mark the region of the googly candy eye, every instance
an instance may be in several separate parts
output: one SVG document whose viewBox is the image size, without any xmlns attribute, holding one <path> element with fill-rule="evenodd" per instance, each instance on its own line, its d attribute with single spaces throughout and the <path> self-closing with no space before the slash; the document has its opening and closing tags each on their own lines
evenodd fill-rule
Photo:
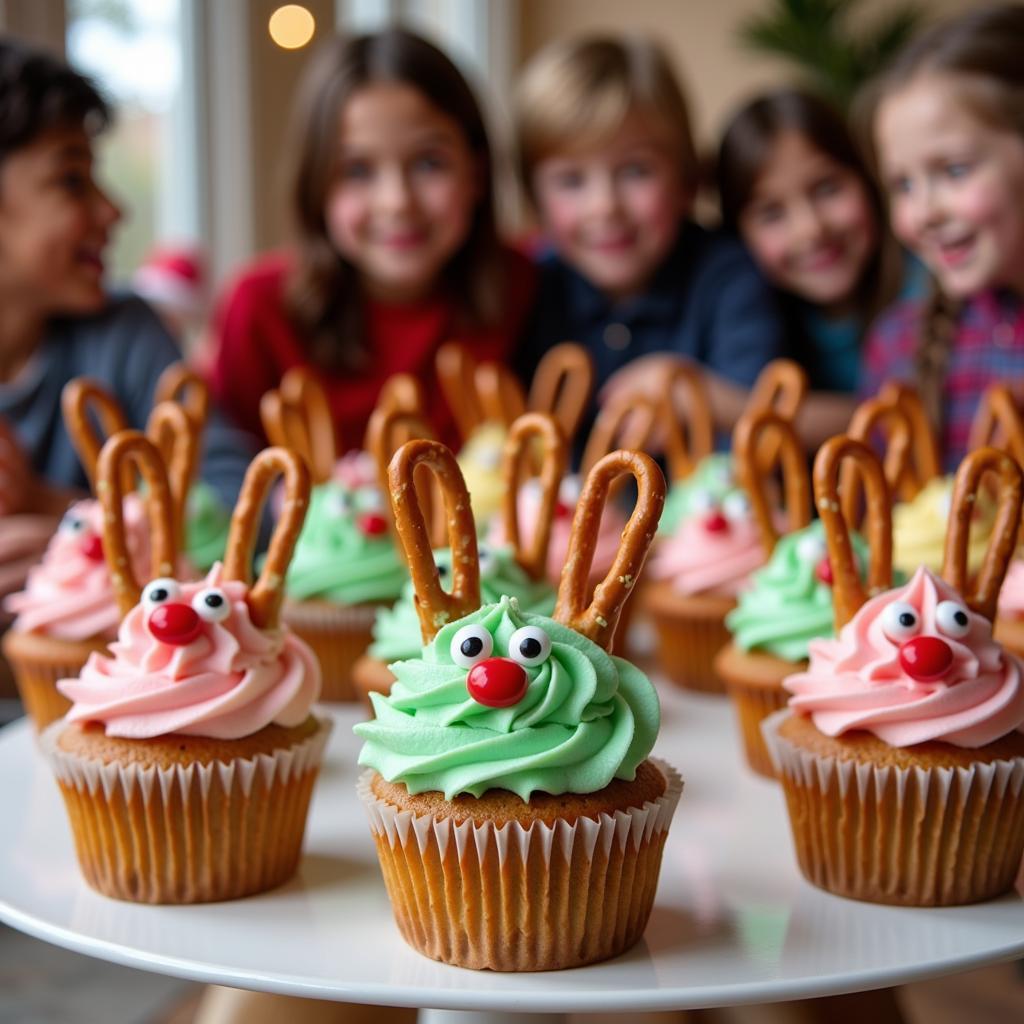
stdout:
<svg viewBox="0 0 1024 1024">
<path fill-rule="evenodd" d="M 375 512 L 383 510 L 385 506 L 383 492 L 379 489 L 375 487 L 365 487 L 357 491 L 354 497 L 354 504 L 360 511 Z"/>
<path fill-rule="evenodd" d="M 967 608 L 958 602 L 948 600 L 938 603 L 935 612 L 935 624 L 942 633 L 955 639 L 964 638 L 970 630 L 970 617 Z"/>
<path fill-rule="evenodd" d="M 722 502 L 722 511 L 727 519 L 733 522 L 741 522 L 750 518 L 751 512 L 751 504 L 747 495 L 741 491 L 733 491 L 727 495 Z"/>
<path fill-rule="evenodd" d="M 192 608 L 204 621 L 214 623 L 222 622 L 229 617 L 231 609 L 229 600 L 222 589 L 215 587 L 210 587 L 199 591 L 192 600 Z"/>
<path fill-rule="evenodd" d="M 525 626 L 516 630 L 511 636 L 508 646 L 508 654 L 512 660 L 525 667 L 535 667 L 543 663 L 549 656 L 551 649 L 551 641 L 549 636 L 542 628 L 535 626 Z"/>
<path fill-rule="evenodd" d="M 479 569 L 481 576 L 490 576 L 497 570 L 497 560 L 491 549 L 483 545 L 478 545 L 478 551 Z"/>
<path fill-rule="evenodd" d="M 693 511 L 695 515 L 700 516 L 715 511 L 718 507 L 718 503 L 710 491 L 703 489 L 698 489 L 693 493 L 691 501 Z"/>
<path fill-rule="evenodd" d="M 808 534 L 801 538 L 796 545 L 796 555 L 803 564 L 816 565 L 825 557 L 827 551 L 824 539 L 818 535 Z"/>
<path fill-rule="evenodd" d="M 78 513 L 73 511 L 68 511 L 63 517 L 60 523 L 59 528 L 60 532 L 69 536 L 81 536 L 88 528 L 88 523 L 86 518 Z"/>
<path fill-rule="evenodd" d="M 493 638 L 484 626 L 474 624 L 461 627 L 452 638 L 450 646 L 450 655 L 454 663 L 459 667 L 468 669 L 491 656 L 493 649 Z"/>
<path fill-rule="evenodd" d="M 883 632 L 891 641 L 898 642 L 906 640 L 917 634 L 920 627 L 920 616 L 916 609 L 908 603 L 900 601 L 896 601 L 886 607 L 882 613 L 881 620 Z"/>
<path fill-rule="evenodd" d="M 141 600 L 143 605 L 149 608 L 153 608 L 179 598 L 181 594 L 181 588 L 177 581 L 171 578 L 159 578 L 149 582 L 143 590 Z"/>
<path fill-rule="evenodd" d="M 561 501 L 570 506 L 575 506 L 579 500 L 581 492 L 581 481 L 579 475 L 573 474 L 563 478 L 559 486 L 558 496 Z"/>
<path fill-rule="evenodd" d="M 347 491 L 335 490 L 330 493 L 327 503 L 330 513 L 337 516 L 347 516 L 351 514 L 353 510 L 353 502 L 352 497 Z"/>
</svg>

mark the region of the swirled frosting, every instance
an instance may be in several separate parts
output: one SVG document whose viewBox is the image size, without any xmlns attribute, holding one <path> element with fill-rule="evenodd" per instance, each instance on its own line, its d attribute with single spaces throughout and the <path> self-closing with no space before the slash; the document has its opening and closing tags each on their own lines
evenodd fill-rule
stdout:
<svg viewBox="0 0 1024 1024">
<path fill-rule="evenodd" d="M 737 486 L 733 466 L 732 456 L 724 452 L 711 454 L 700 460 L 692 473 L 683 480 L 673 482 L 666 499 L 658 530 L 658 536 L 672 535 L 683 520 L 703 511 L 709 501 L 719 503 Z"/>
<path fill-rule="evenodd" d="M 286 593 L 293 600 L 321 599 L 348 605 L 395 601 L 408 575 L 383 517 L 383 496 L 376 484 L 351 488 L 337 479 L 314 487 L 304 526 L 295 549 L 286 580 Z"/>
<path fill-rule="evenodd" d="M 573 519 L 581 488 L 580 478 L 576 474 L 565 477 L 561 483 L 552 525 L 545 573 L 553 585 L 557 586 L 567 557 Z M 603 578 L 611 566 L 621 545 L 627 518 L 618 506 L 610 501 L 603 510 L 599 526 L 590 576 L 595 581 Z M 541 490 L 538 482 L 532 479 L 522 487 L 517 497 L 519 527 L 523 546 L 529 546 L 533 541 L 541 500 Z M 506 535 L 502 518 L 497 516 L 492 522 L 487 541 L 494 546 L 506 544 Z"/>
<path fill-rule="evenodd" d="M 892 746 L 904 747 L 935 740 L 966 748 L 978 748 L 1024 726 L 1024 690 L 1021 661 L 993 640 L 991 622 L 966 608 L 960 595 L 948 584 L 925 567 L 920 567 L 907 585 L 871 598 L 834 639 L 812 641 L 808 669 L 787 678 L 783 685 L 791 692 L 790 707 L 809 716 L 820 731 L 834 737 L 853 730 L 867 730 Z M 884 611 L 899 600 L 916 611 L 920 624 L 914 636 L 936 637 L 949 646 L 951 657 L 948 669 L 939 679 L 923 682 L 906 672 L 900 650 L 909 641 L 891 639 Z M 949 601 L 964 607 L 969 625 L 965 634 L 958 639 L 936 622 L 939 603 Z"/>
<path fill-rule="evenodd" d="M 190 562 L 200 572 L 206 573 L 214 563 L 223 559 L 226 548 L 232 512 L 225 507 L 215 490 L 203 481 L 195 481 L 190 490 L 186 507 L 186 554 Z"/>
<path fill-rule="evenodd" d="M 1024 618 L 1024 561 L 1019 554 L 1011 562 L 1002 587 L 1000 591 L 998 610 L 999 615 L 1014 619 Z"/>
<path fill-rule="evenodd" d="M 750 588 L 740 593 L 737 607 L 727 615 L 726 622 L 737 647 L 743 651 L 760 650 L 790 661 L 801 661 L 808 657 L 808 645 L 812 639 L 831 636 L 835 630 L 831 585 L 819 576 L 819 568 L 827 559 L 824 528 L 819 519 L 802 529 L 780 538 L 767 564 L 752 575 Z M 854 534 L 851 540 L 862 575 L 868 559 L 867 545 L 859 535 Z"/>
<path fill-rule="evenodd" d="M 474 517 L 479 529 L 485 531 L 493 517 L 499 512 L 505 488 L 504 478 L 501 469 L 502 453 L 507 431 L 503 425 L 495 423 L 486 423 L 476 430 L 467 440 L 457 458 L 471 501 Z"/>
<path fill-rule="evenodd" d="M 922 565 L 936 573 L 941 572 L 954 477 L 946 476 L 930 480 L 912 501 L 896 504 L 893 509 L 893 564 L 908 576 Z M 991 500 L 982 493 L 976 506 L 971 528 L 968 549 L 968 563 L 971 573 L 979 568 L 989 541 L 995 518 L 995 509 Z"/>
<path fill-rule="evenodd" d="M 39 633 L 66 640 L 80 640 L 115 636 L 120 617 L 108 568 L 102 553 L 102 506 L 92 498 L 76 503 L 69 509 L 49 544 L 40 563 L 28 573 L 25 590 L 7 597 L 4 607 L 17 616 L 13 628 L 25 632 Z M 127 546 L 136 573 L 144 579 L 149 573 L 149 537 L 144 505 L 136 494 L 125 496 L 124 518 Z"/>
<path fill-rule="evenodd" d="M 209 588 L 218 588 L 231 608 L 223 622 L 202 622 L 198 636 L 185 645 L 173 645 L 157 639 L 149 628 L 150 611 L 141 602 L 124 618 L 110 656 L 93 652 L 78 678 L 60 681 L 57 688 L 74 703 L 67 720 L 103 722 L 108 735 L 139 739 L 176 733 L 232 740 L 253 734 L 271 723 L 287 727 L 303 723 L 320 691 L 320 668 L 308 646 L 286 629 L 261 630 L 252 623 L 246 601 L 247 588 L 239 581 L 223 581 L 218 563 L 203 581 L 180 584 L 180 603 L 188 605 Z"/>
<path fill-rule="evenodd" d="M 519 567 L 509 546 L 492 547 L 481 545 L 480 551 L 481 604 L 497 603 L 504 596 L 515 598 L 521 610 L 530 614 L 550 615 L 554 609 L 556 594 L 549 581 L 534 581 Z M 367 653 L 380 661 L 387 662 L 417 657 L 422 649 L 420 624 L 414 601 L 414 588 L 411 580 L 406 582 L 399 600 L 391 608 L 381 608 L 377 613 L 373 627 L 373 641 Z M 451 552 L 446 548 L 434 553 L 443 586 L 451 579 Z"/>
<path fill-rule="evenodd" d="M 391 665 L 397 679 L 389 697 L 372 694 L 376 720 L 355 726 L 355 732 L 365 740 L 358 762 L 376 769 L 386 780 L 403 782 L 411 792 L 440 791 L 449 799 L 462 792 L 478 796 L 490 789 L 510 790 L 526 801 L 535 790 L 552 794 L 597 792 L 616 778 L 630 780 L 653 746 L 660 720 L 658 698 L 649 680 L 634 666 L 607 653 L 585 637 L 551 619 L 521 612 L 513 598 L 505 598 L 442 628 L 420 657 Z M 524 696 L 513 707 L 486 707 L 468 696 L 467 670 L 453 663 L 449 648 L 457 631 L 468 624 L 481 624 L 493 636 L 494 656 L 507 656 L 512 633 L 526 625 L 541 627 L 551 640 L 550 652 L 541 664 L 525 669 L 529 682 Z"/>
</svg>

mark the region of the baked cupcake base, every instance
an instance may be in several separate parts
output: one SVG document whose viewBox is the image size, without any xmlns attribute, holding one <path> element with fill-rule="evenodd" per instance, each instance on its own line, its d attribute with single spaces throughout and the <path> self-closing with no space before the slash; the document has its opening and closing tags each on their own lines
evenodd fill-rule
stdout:
<svg viewBox="0 0 1024 1024">
<path fill-rule="evenodd" d="M 242 740 L 219 740 L 178 734 L 139 740 L 106 736 L 103 726 L 55 722 L 40 736 L 41 747 L 53 766 L 67 809 L 81 870 L 88 884 L 106 896 L 139 903 L 186 904 L 233 899 L 273 888 L 287 881 L 297 869 L 311 792 L 331 727 L 330 722 L 310 716 L 303 724 L 289 728 L 271 725 Z"/>
<path fill-rule="evenodd" d="M 677 591 L 670 580 L 660 580 L 646 583 L 643 590 L 644 609 L 650 617 L 658 637 L 658 660 L 661 670 L 676 684 L 686 689 L 724 694 L 724 687 L 715 670 L 714 657 L 731 639 L 725 624 L 725 616 L 736 606 L 735 598 L 713 594 L 685 595 Z"/>
<path fill-rule="evenodd" d="M 789 695 L 782 686 L 783 679 L 806 666 L 806 662 L 792 662 L 762 651 L 742 651 L 731 641 L 716 656 L 715 669 L 733 703 L 747 761 L 752 770 L 768 778 L 774 778 L 775 774 L 770 755 L 761 730 L 761 722 L 771 714 L 786 707 Z"/>
<path fill-rule="evenodd" d="M 993 898 L 1013 888 L 1024 851 L 1024 733 L 1013 733 L 979 749 L 966 749 L 935 741 L 896 749 L 863 730 L 832 739 L 819 731 L 807 717 L 786 710 L 773 714 L 763 723 L 764 734 L 786 797 L 798 863 L 807 880 L 837 895 L 879 903 L 912 906 L 940 906 L 968 904 Z"/>
<path fill-rule="evenodd" d="M 9 629 L 3 636 L 1 645 L 4 656 L 10 664 L 21 699 L 38 733 L 70 711 L 71 703 L 55 688 L 58 680 L 77 677 L 92 653 L 105 651 L 110 641 L 99 637 L 85 640 L 68 640 L 35 633 Z"/>
<path fill-rule="evenodd" d="M 501 971 L 542 971 L 580 966 L 613 957 L 633 945 L 644 931 L 653 903 L 666 834 L 683 785 L 677 773 L 662 762 L 648 759 L 639 766 L 634 782 L 615 781 L 595 794 L 553 796 L 535 793 L 528 803 L 508 791 L 494 790 L 479 798 L 461 796 L 449 801 L 436 791 L 411 796 L 403 784 L 389 783 L 371 769 L 361 775 L 357 789 L 368 813 L 386 885 L 400 932 L 411 946 L 428 957 L 463 967 Z"/>
</svg>

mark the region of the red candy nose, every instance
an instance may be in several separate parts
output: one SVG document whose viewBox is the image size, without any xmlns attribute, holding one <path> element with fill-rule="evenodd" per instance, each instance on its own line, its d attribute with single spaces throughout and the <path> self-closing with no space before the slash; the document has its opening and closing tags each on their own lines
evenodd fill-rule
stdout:
<svg viewBox="0 0 1024 1024">
<path fill-rule="evenodd" d="M 102 541 L 99 535 L 93 534 L 87 538 L 82 542 L 81 549 L 83 556 L 92 561 L 99 562 L 104 560 L 104 554 Z"/>
<path fill-rule="evenodd" d="M 370 537 L 382 535 L 387 532 L 388 526 L 386 518 L 382 515 L 378 513 L 366 513 L 359 517 L 358 524 L 359 528 L 364 535 Z"/>
<path fill-rule="evenodd" d="M 709 513 L 703 520 L 703 525 L 706 532 L 713 533 L 720 533 L 729 531 L 729 521 L 721 511 L 716 510 Z"/>
<path fill-rule="evenodd" d="M 828 586 L 832 586 L 834 582 L 834 576 L 829 558 L 825 555 L 819 562 L 816 567 L 815 574 L 817 579 Z"/>
<path fill-rule="evenodd" d="M 562 519 L 568 518 L 572 513 L 572 508 L 565 502 L 558 500 L 555 505 L 554 514 L 555 518 Z"/>
<path fill-rule="evenodd" d="M 181 646 L 187 645 L 197 638 L 201 629 L 201 620 L 195 611 L 187 605 L 175 603 L 156 606 L 150 615 L 148 622 L 150 632 L 157 640 L 167 644 Z"/>
<path fill-rule="evenodd" d="M 491 657 L 473 666 L 467 676 L 467 689 L 473 700 L 487 707 L 502 708 L 514 705 L 520 701 L 526 692 L 529 680 L 523 667 L 507 658 L 499 657 Z"/>
<path fill-rule="evenodd" d="M 906 674 L 919 682 L 930 682 L 939 680 L 947 673 L 953 662 L 953 652 L 950 646 L 940 638 L 931 636 L 918 636 L 901 645 L 899 656 L 900 665 Z"/>
</svg>

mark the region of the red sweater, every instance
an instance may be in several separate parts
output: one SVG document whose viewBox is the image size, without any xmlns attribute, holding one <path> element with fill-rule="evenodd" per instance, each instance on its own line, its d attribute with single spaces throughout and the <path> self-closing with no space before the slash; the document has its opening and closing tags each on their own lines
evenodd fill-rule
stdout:
<svg viewBox="0 0 1024 1024">
<path fill-rule="evenodd" d="M 521 255 L 508 250 L 506 273 L 508 292 L 507 314 L 498 328 L 454 331 L 456 304 L 441 295 L 411 306 L 391 306 L 368 301 L 364 311 L 370 357 L 364 370 L 339 374 L 317 371 L 332 410 L 341 451 L 362 446 L 364 430 L 384 382 L 394 373 L 411 373 L 424 384 L 428 405 L 427 414 L 442 438 L 451 441 L 455 432 L 452 417 L 441 395 L 434 370 L 434 357 L 439 345 L 454 338 L 469 344 L 477 360 L 507 360 L 522 331 L 532 297 L 534 279 L 532 265 Z M 216 401 L 238 424 L 260 438 L 264 438 L 258 405 L 263 393 L 277 386 L 284 372 L 296 365 L 311 365 L 304 342 L 287 316 L 284 301 L 284 289 L 290 257 L 276 252 L 263 257 L 243 271 L 219 302 L 214 321 L 211 384 Z"/>
</svg>

